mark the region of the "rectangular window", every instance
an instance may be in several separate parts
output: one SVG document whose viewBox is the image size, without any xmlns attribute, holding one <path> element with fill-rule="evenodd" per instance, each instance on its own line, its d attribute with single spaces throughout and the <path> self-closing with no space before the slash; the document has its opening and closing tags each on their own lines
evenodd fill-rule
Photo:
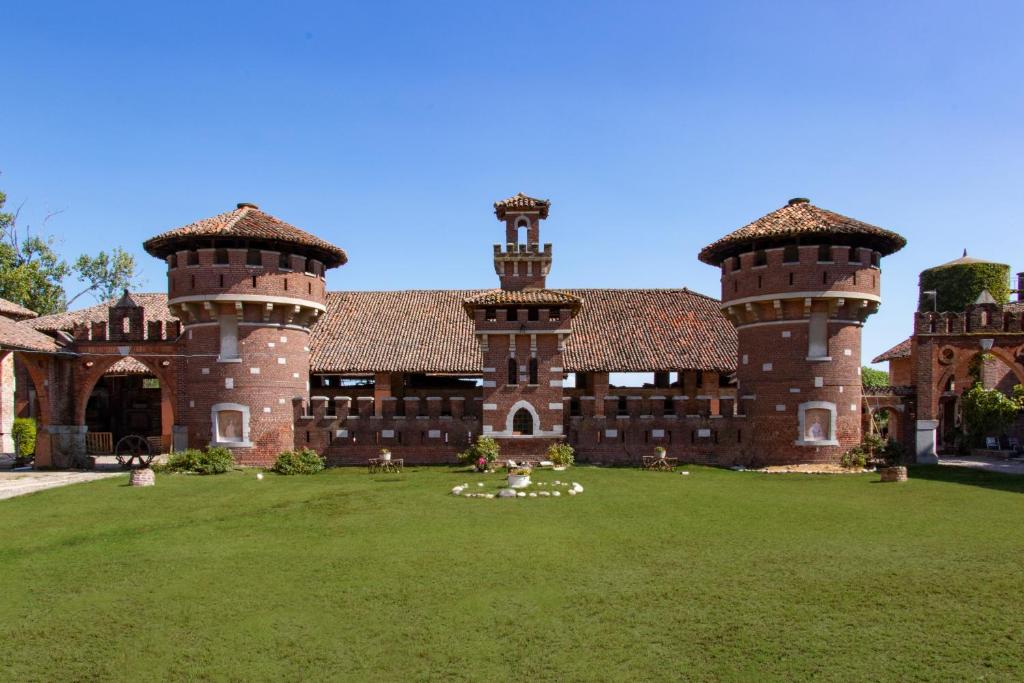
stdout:
<svg viewBox="0 0 1024 683">
<path fill-rule="evenodd" d="M 216 265 L 227 265 L 229 262 L 228 249 L 216 249 L 215 252 L 215 261 L 214 261 Z"/>
<path fill-rule="evenodd" d="M 799 248 L 795 245 L 789 245 L 784 248 L 783 255 L 783 263 L 795 263 L 799 261 Z"/>
<path fill-rule="evenodd" d="M 234 360 L 239 358 L 238 345 L 238 320 L 235 314 L 224 314 L 219 317 L 220 341 L 220 354 L 218 360 Z"/>
<path fill-rule="evenodd" d="M 832 252 L 831 245 L 823 244 L 819 245 L 818 254 L 818 262 L 832 262 Z"/>
<path fill-rule="evenodd" d="M 813 312 L 810 317 L 808 328 L 808 336 L 809 340 L 808 353 L 808 358 L 824 358 L 828 356 L 828 341 L 827 314 L 823 312 Z"/>
<path fill-rule="evenodd" d="M 260 251 L 257 249 L 249 249 L 247 252 L 246 263 L 250 266 L 262 266 L 262 259 Z"/>
</svg>

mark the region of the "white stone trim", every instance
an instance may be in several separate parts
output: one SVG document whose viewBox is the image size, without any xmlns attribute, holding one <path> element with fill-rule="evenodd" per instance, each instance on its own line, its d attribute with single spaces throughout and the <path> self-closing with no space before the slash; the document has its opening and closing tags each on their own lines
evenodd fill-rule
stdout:
<svg viewBox="0 0 1024 683">
<path fill-rule="evenodd" d="M 250 407 L 236 403 L 216 403 L 211 408 L 211 427 L 212 431 L 210 445 L 213 446 L 225 446 L 230 448 L 239 447 L 253 447 L 250 438 Z M 222 441 L 218 440 L 218 415 L 220 411 L 238 411 L 242 413 L 242 441 Z"/>
<path fill-rule="evenodd" d="M 794 445 L 801 446 L 819 447 L 824 446 L 838 446 L 837 433 L 837 410 L 835 404 L 827 401 L 810 401 L 798 405 L 798 438 L 794 441 Z M 828 411 L 830 416 L 829 432 L 828 434 L 830 438 L 813 441 L 807 441 L 802 437 L 805 433 L 805 417 L 807 409 L 823 409 Z"/>
<path fill-rule="evenodd" d="M 325 312 L 327 306 L 307 299 L 254 294 L 226 294 L 192 295 L 177 297 L 168 301 L 166 305 L 171 306 L 185 303 L 206 302 L 221 302 L 230 303 L 234 302 L 251 303 L 269 303 L 285 305 L 295 305 L 319 310 Z"/>
<path fill-rule="evenodd" d="M 734 306 L 765 301 L 816 298 L 842 298 L 854 300 L 866 300 L 880 303 L 881 298 L 877 295 L 862 292 L 835 290 L 821 290 L 819 291 L 805 291 L 758 295 L 725 301 L 719 305 L 723 309 Z"/>
<path fill-rule="evenodd" d="M 785 320 L 766 321 L 740 324 L 735 324 L 736 329 L 744 329 L 758 327 L 778 325 L 793 325 L 808 324 L 808 319 L 783 319 Z M 846 325 L 863 326 L 863 321 L 855 320 L 832 318 L 828 318 L 828 324 L 841 324 Z"/>
</svg>

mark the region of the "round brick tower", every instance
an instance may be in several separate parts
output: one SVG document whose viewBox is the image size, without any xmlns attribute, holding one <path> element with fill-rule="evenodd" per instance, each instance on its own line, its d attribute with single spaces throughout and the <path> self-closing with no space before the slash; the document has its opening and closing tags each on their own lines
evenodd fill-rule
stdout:
<svg viewBox="0 0 1024 683">
<path fill-rule="evenodd" d="M 345 264 L 347 258 L 344 250 L 265 213 L 253 204 L 239 203 L 236 209 L 153 237 L 143 244 L 147 252 L 168 262 L 168 307 L 184 323 L 180 343 L 179 386 L 185 388 L 177 401 L 177 424 L 188 433 L 175 434 L 176 446 L 202 447 L 212 445 L 231 447 L 237 462 L 247 465 L 269 465 L 281 451 L 294 448 L 294 400 L 308 400 L 310 328 L 325 309 L 325 270 Z"/>
<path fill-rule="evenodd" d="M 714 242 L 699 253 L 701 262 L 721 267 L 722 310 L 738 329 L 738 410 L 750 419 L 750 439 L 745 441 L 746 456 L 752 464 L 781 464 L 838 461 L 843 453 L 861 440 L 861 326 L 880 304 L 880 258 L 903 248 L 906 240 L 897 234 L 814 206 L 807 199 L 796 198 L 783 207 Z"/>
</svg>

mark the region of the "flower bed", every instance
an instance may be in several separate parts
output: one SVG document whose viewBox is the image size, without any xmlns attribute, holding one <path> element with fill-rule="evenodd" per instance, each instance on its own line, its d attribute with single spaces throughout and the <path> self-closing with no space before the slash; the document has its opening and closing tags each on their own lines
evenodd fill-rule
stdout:
<svg viewBox="0 0 1024 683">
<path fill-rule="evenodd" d="M 465 483 L 455 486 L 450 491 L 451 495 L 464 498 L 485 499 L 510 498 L 559 498 L 579 495 L 584 492 L 584 487 L 577 482 L 573 482 L 557 480 L 550 482 L 532 482 L 529 486 L 515 489 L 505 486 L 495 486 L 500 480 L 496 480 L 492 482 L 478 482 L 476 486 Z"/>
</svg>

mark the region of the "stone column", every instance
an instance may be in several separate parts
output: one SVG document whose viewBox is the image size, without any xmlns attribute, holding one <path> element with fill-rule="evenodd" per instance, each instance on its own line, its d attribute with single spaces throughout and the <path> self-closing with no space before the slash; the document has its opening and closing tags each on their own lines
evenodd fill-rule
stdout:
<svg viewBox="0 0 1024 683">
<path fill-rule="evenodd" d="M 16 385 L 14 367 L 14 354 L 10 351 L 2 351 L 0 355 L 0 453 L 11 453 L 15 450 L 11 434 L 15 409 L 15 391 Z"/>
<path fill-rule="evenodd" d="M 938 460 L 936 448 L 937 436 L 938 420 L 918 419 L 916 425 L 916 438 L 915 442 L 916 452 L 916 462 L 919 464 L 937 464 Z"/>
</svg>

